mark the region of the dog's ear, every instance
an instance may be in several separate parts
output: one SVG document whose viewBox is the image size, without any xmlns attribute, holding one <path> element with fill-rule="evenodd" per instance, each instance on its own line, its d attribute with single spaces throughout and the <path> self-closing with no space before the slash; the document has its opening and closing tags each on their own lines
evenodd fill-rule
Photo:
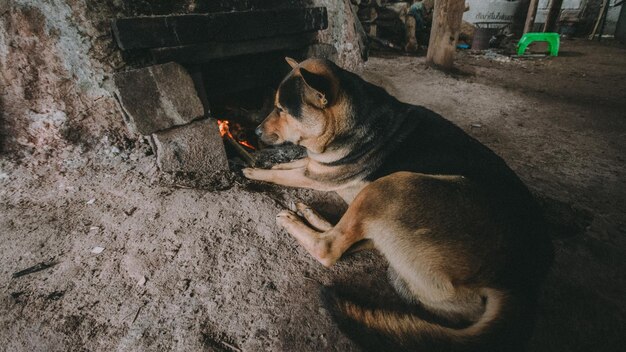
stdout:
<svg viewBox="0 0 626 352">
<path fill-rule="evenodd" d="M 307 102 L 320 109 L 326 108 L 332 101 L 332 85 L 327 77 L 313 73 L 303 68 L 300 68 L 300 73 L 305 83 L 304 92 L 304 96 Z"/>
<path fill-rule="evenodd" d="M 289 65 L 293 68 L 296 68 L 298 66 L 298 62 L 294 59 L 289 57 L 285 57 L 285 59 Z"/>
</svg>

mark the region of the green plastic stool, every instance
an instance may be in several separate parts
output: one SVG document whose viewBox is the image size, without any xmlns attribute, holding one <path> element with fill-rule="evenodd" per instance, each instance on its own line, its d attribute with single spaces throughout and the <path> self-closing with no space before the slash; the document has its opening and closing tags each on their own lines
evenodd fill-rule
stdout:
<svg viewBox="0 0 626 352">
<path fill-rule="evenodd" d="M 527 48 L 532 42 L 547 42 L 549 47 L 549 51 L 551 56 L 558 56 L 558 53 L 560 45 L 560 38 L 558 33 L 527 33 L 522 36 L 518 43 L 518 50 L 517 54 L 520 56 L 524 55 Z"/>
</svg>

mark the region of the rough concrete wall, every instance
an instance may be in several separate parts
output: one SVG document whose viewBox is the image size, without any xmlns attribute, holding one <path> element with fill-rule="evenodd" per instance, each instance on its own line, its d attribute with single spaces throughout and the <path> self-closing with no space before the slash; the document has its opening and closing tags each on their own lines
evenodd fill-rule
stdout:
<svg viewBox="0 0 626 352">
<path fill-rule="evenodd" d="M 84 142 L 96 139 L 108 131 L 120 131 L 121 124 L 114 99 L 106 88 L 108 76 L 122 60 L 115 54 L 105 22 L 114 6 L 107 7 L 107 11 L 100 11 L 103 6 L 91 6 L 96 2 L 65 0 L 38 1 L 34 0 L 1 0 L 0 5 L 1 20 L 0 26 L 0 99 L 2 126 L 2 146 L 9 151 L 26 151 L 43 154 L 51 154 L 68 142 Z"/>
</svg>

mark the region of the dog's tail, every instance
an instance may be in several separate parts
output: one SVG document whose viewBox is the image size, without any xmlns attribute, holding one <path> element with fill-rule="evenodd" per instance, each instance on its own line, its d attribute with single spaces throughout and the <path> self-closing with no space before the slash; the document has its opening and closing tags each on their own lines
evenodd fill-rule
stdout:
<svg viewBox="0 0 626 352">
<path fill-rule="evenodd" d="M 506 337 L 501 334 L 508 335 L 503 328 L 509 318 L 507 313 L 510 304 L 516 301 L 504 292 L 494 289 L 486 288 L 481 290 L 481 294 L 486 300 L 484 313 L 477 321 L 466 327 L 457 329 L 451 328 L 424 320 L 412 314 L 380 309 L 369 309 L 348 300 L 338 298 L 332 290 L 327 289 L 323 291 L 325 303 L 338 322 L 351 336 L 358 343 L 367 350 L 389 350 L 389 344 L 393 345 L 395 350 L 462 351 L 473 351 L 478 348 L 482 351 L 491 350 L 495 338 L 499 340 Z M 365 328 L 355 332 L 354 326 L 355 322 Z M 378 334 L 378 338 L 371 337 Z"/>
</svg>

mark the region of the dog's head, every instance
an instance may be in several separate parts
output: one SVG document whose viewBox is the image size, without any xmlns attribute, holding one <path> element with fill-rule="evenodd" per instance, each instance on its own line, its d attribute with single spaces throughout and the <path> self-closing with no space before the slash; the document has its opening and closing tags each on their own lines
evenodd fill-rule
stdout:
<svg viewBox="0 0 626 352">
<path fill-rule="evenodd" d="M 309 150 L 318 153 L 322 153 L 327 143 L 334 134 L 337 126 L 336 120 L 340 103 L 338 80 L 335 74 L 336 66 L 331 61 L 316 59 L 311 59 L 298 63 L 290 58 L 285 58 L 293 69 L 280 84 L 275 96 L 274 109 L 257 128 L 256 132 L 263 142 L 269 144 L 278 144 L 289 142 L 304 146 Z"/>
</svg>

